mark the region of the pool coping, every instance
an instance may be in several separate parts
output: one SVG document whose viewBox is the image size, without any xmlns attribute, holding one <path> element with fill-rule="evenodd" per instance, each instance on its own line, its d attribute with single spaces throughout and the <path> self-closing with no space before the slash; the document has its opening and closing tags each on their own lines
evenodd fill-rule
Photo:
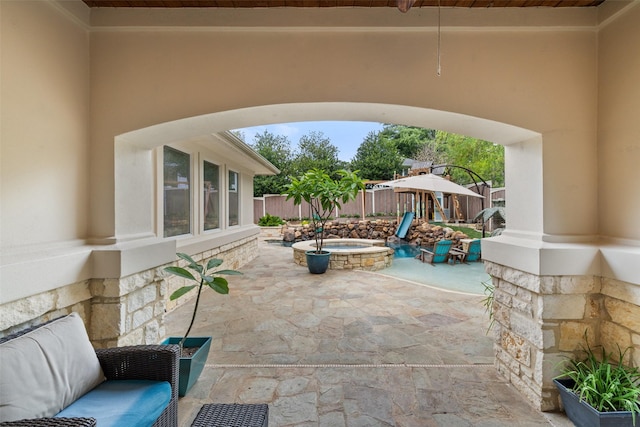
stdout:
<svg viewBox="0 0 640 427">
<path fill-rule="evenodd" d="M 394 255 L 394 250 L 385 246 L 385 241 L 378 239 L 324 239 L 323 245 L 334 245 L 338 244 L 348 249 L 325 249 L 331 253 L 330 258 L 329 269 L 333 270 L 350 269 L 369 271 L 377 271 L 388 267 L 392 264 Z M 292 244 L 294 261 L 297 265 L 307 266 L 305 252 L 315 250 L 315 240 L 306 240 Z M 349 251 L 348 246 L 360 246 Z"/>
</svg>

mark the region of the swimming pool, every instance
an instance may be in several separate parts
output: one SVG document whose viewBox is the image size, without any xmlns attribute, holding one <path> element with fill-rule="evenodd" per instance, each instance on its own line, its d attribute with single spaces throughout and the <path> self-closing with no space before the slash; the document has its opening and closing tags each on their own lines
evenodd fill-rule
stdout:
<svg viewBox="0 0 640 427">
<path fill-rule="evenodd" d="M 437 264 L 433 265 L 420 262 L 414 257 L 420 252 L 420 248 L 414 245 L 393 243 L 387 242 L 384 246 L 394 250 L 392 264 L 375 272 L 375 273 L 411 281 L 419 284 L 449 291 L 473 294 L 484 295 L 484 287 L 483 282 L 489 282 L 491 278 L 485 271 L 483 262 L 475 262 L 467 264 Z M 352 241 L 350 245 L 336 245 L 335 250 L 345 249 L 345 247 L 366 246 Z M 330 245 L 335 242 L 329 242 Z"/>
</svg>

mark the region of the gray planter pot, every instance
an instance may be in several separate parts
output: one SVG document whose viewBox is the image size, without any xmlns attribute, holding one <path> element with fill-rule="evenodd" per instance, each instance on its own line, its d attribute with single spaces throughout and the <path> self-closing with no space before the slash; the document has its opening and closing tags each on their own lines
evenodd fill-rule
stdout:
<svg viewBox="0 0 640 427">
<path fill-rule="evenodd" d="M 317 253 L 313 250 L 305 252 L 307 265 L 310 273 L 315 274 L 321 274 L 325 273 L 328 268 L 330 260 L 330 255 L 331 255 L 329 251 L 321 251 L 321 253 Z"/>
<path fill-rule="evenodd" d="M 571 390 L 574 384 L 572 379 L 553 379 L 554 382 L 559 391 L 562 402 L 566 413 L 569 419 L 578 427 L 632 427 L 634 422 L 631 411 L 600 412 L 580 399 L 578 395 Z"/>
</svg>

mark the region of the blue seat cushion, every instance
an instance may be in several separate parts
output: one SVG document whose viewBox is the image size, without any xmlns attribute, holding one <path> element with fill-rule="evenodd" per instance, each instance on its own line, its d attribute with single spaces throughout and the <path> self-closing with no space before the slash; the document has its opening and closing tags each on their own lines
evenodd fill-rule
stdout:
<svg viewBox="0 0 640 427">
<path fill-rule="evenodd" d="M 57 414 L 55 417 L 94 417 L 97 421 L 97 425 L 101 427 L 121 426 L 134 427 L 148 427 L 152 425 L 171 401 L 171 387 L 169 383 L 164 381 L 134 380 L 113 380 L 103 382 Z"/>
</svg>

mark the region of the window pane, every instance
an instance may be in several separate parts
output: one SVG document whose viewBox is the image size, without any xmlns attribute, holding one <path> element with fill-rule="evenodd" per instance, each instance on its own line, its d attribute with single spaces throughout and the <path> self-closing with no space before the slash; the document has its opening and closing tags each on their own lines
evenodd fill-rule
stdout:
<svg viewBox="0 0 640 427">
<path fill-rule="evenodd" d="M 204 195 L 204 230 L 210 230 L 219 228 L 219 166 L 206 161 L 203 162 L 204 188 L 203 187 Z"/>
<path fill-rule="evenodd" d="M 190 233 L 190 184 L 189 180 L 190 174 L 190 158 L 189 154 L 164 146 L 164 237 L 169 237 Z"/>
<path fill-rule="evenodd" d="M 238 172 L 229 171 L 229 207 L 228 211 L 229 219 L 228 217 L 229 226 L 239 225 L 239 197 L 238 176 Z"/>
</svg>

